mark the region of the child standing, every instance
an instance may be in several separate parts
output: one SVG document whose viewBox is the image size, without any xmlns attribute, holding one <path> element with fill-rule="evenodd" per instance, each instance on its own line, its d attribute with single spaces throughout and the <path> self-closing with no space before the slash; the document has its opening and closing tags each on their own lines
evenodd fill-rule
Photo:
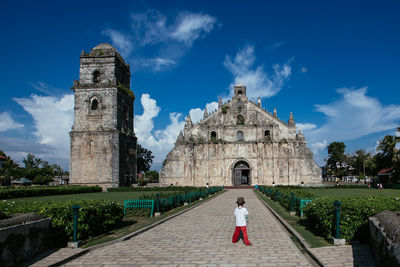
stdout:
<svg viewBox="0 0 400 267">
<path fill-rule="evenodd" d="M 251 244 L 248 239 L 246 225 L 248 221 L 248 213 L 247 209 L 243 207 L 243 206 L 245 202 L 243 197 L 238 197 L 237 202 L 236 202 L 238 206 L 239 207 L 235 208 L 234 214 L 236 219 L 236 224 L 235 231 L 232 238 L 232 243 L 236 243 L 241 235 L 242 233 L 243 240 L 246 245 L 251 245 Z"/>
</svg>

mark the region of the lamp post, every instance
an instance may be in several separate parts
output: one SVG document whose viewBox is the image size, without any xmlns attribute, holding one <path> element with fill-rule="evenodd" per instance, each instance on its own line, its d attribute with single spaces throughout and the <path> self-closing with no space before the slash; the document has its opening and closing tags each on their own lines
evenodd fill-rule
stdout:
<svg viewBox="0 0 400 267">
<path fill-rule="evenodd" d="M 79 209 L 82 208 L 78 205 L 72 205 L 74 206 L 70 207 L 73 211 L 73 242 L 68 242 L 68 247 L 77 248 L 80 246 L 81 243 L 82 242 L 77 240 L 78 221 Z"/>
</svg>

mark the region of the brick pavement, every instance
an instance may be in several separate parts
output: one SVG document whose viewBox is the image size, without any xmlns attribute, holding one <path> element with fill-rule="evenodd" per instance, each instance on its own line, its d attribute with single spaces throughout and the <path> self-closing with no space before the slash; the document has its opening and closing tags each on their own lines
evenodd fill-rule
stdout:
<svg viewBox="0 0 400 267">
<path fill-rule="evenodd" d="M 282 227 L 256 196 L 252 190 L 241 190 L 229 190 L 204 204 L 131 239 L 123 242 L 97 249 L 69 262 L 65 266 L 173 266 L 312 266 L 293 243 Z M 249 239 L 253 245 L 247 247 L 241 241 L 235 244 L 230 243 L 235 224 L 233 213 L 235 206 L 235 202 L 238 196 L 243 196 L 246 201 L 245 207 L 248 209 L 250 222 L 248 228 Z"/>
<path fill-rule="evenodd" d="M 354 244 L 356 245 L 333 246 L 322 247 L 316 248 L 310 248 L 311 252 L 317 257 L 324 266 L 329 267 L 350 267 L 355 266 L 372 267 L 376 266 L 374 259 L 368 245 L 364 244 Z"/>
<path fill-rule="evenodd" d="M 54 264 L 71 257 L 77 256 L 83 252 L 84 252 L 84 249 L 78 248 L 73 249 L 69 248 L 60 248 L 51 254 L 40 260 L 34 259 L 34 261 L 37 260 L 34 264 L 29 263 L 29 266 L 33 267 L 37 267 L 48 266 Z M 38 255 L 41 256 L 43 255 Z"/>
</svg>

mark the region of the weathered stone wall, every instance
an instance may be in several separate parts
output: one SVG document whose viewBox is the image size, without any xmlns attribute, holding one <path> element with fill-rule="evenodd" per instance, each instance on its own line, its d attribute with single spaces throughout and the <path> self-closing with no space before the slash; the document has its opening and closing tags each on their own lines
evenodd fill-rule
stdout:
<svg viewBox="0 0 400 267">
<path fill-rule="evenodd" d="M 74 83 L 75 102 L 74 115 L 74 123 L 70 133 L 71 141 L 70 178 L 70 184 L 99 185 L 104 188 L 111 187 L 128 186 L 136 180 L 136 139 L 133 125 L 134 121 L 133 112 L 134 95 L 130 90 L 130 72 L 129 67 L 115 49 L 110 44 L 101 44 L 93 48 L 89 53 L 81 52 L 80 79 Z"/>
<path fill-rule="evenodd" d="M 168 157 L 168 163 L 163 167 L 161 183 L 165 185 L 173 184 L 176 185 L 205 186 L 207 182 L 211 185 L 223 185 L 228 186 L 232 185 L 233 169 L 235 163 L 240 160 L 244 160 L 249 163 L 251 169 L 250 178 L 251 184 L 262 184 L 271 185 L 272 183 L 286 185 L 298 185 L 302 182 L 309 185 L 321 183 L 319 167 L 314 162 L 310 153 L 302 153 L 300 149 L 307 149 L 304 147 L 299 149 L 295 144 L 263 143 L 223 144 L 208 143 L 204 144 L 192 145 L 192 150 L 189 145 L 177 145 L 171 152 Z M 167 174 L 173 174 L 168 177 Z"/>
<path fill-rule="evenodd" d="M 52 248 L 53 243 L 51 231 L 51 219 L 40 219 L 40 220 L 29 222 L 29 221 L 22 224 L 0 228 L 0 249 L 1 255 L 0 266 L 20 266 L 25 262 L 30 260 L 37 255 L 51 248 Z"/>
<path fill-rule="evenodd" d="M 119 132 L 115 130 L 113 131 L 101 131 L 95 132 L 93 131 L 71 132 L 71 147 L 70 170 L 70 184 L 93 185 L 99 185 L 104 188 L 111 187 L 118 187 L 119 183 L 119 155 L 118 151 L 119 141 Z"/>
<path fill-rule="evenodd" d="M 370 245 L 374 252 L 375 259 L 378 266 L 387 266 L 389 267 L 400 266 L 400 211 L 394 212 L 384 211 L 374 216 L 369 218 L 370 241 Z"/>
<path fill-rule="evenodd" d="M 177 185 L 205 186 L 207 182 L 211 185 L 224 185 L 229 186 L 233 184 L 233 174 L 235 164 L 240 161 L 244 161 L 250 166 L 250 184 L 269 184 L 298 185 L 302 182 L 309 185 L 314 184 L 321 184 L 321 171 L 314 161 L 312 153 L 307 147 L 305 139 L 301 132 L 297 133 L 293 117 L 291 114 L 288 123 L 281 121 L 277 116 L 276 111 L 271 113 L 261 108 L 261 104 L 256 104 L 248 100 L 243 92 L 241 95 L 235 95 L 232 100 L 223 105 L 220 101 L 218 110 L 211 114 L 205 113 L 203 120 L 193 125 L 189 115 L 186 120 L 184 132 L 179 135 L 175 147 L 167 156 L 165 165 L 160 174 L 160 182 L 164 185 L 172 184 Z M 235 86 L 235 92 L 239 91 Z"/>
</svg>

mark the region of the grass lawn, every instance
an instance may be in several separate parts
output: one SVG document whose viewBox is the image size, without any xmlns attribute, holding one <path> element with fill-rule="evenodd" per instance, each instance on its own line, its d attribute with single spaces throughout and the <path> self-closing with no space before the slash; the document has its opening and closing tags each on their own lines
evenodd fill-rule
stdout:
<svg viewBox="0 0 400 267">
<path fill-rule="evenodd" d="M 88 193 L 76 194 L 60 195 L 46 196 L 28 197 L 9 199 L 9 201 L 14 201 L 18 202 L 23 201 L 27 202 L 36 201 L 57 201 L 80 200 L 112 200 L 122 204 L 124 200 L 129 199 L 136 199 L 145 194 L 150 194 L 158 192 L 157 191 L 135 192 L 104 192 Z"/>
<path fill-rule="evenodd" d="M 400 196 L 400 190 L 398 189 L 379 189 L 357 188 L 337 188 L 333 189 L 311 188 L 304 188 L 304 190 L 314 194 L 318 196 L 332 197 L 336 197 L 341 198 L 341 197 L 360 196 L 367 196 L 365 197 L 374 196 Z"/>
<path fill-rule="evenodd" d="M 264 195 L 258 191 L 255 192 L 279 215 L 297 231 L 306 241 L 311 247 L 333 246 L 325 238 L 315 235 L 306 228 L 302 223 L 304 219 L 297 216 L 293 216 L 288 213 L 280 204 L 269 199 Z"/>
</svg>

